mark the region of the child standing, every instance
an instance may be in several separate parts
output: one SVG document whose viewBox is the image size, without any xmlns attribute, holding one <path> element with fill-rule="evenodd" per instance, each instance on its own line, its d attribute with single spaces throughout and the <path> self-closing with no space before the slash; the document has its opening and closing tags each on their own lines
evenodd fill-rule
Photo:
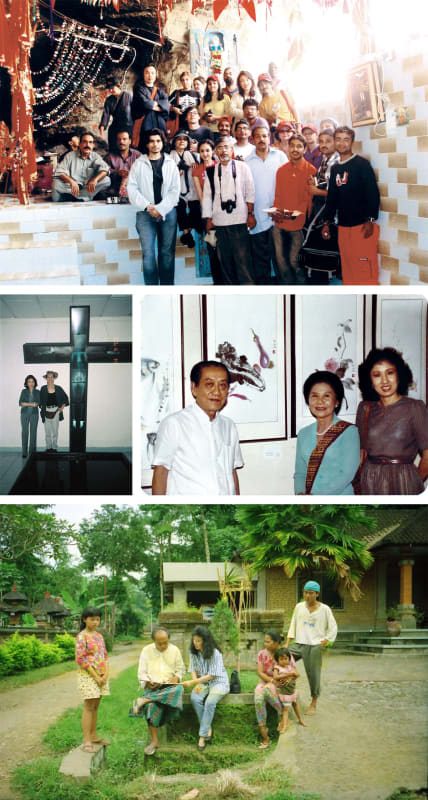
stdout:
<svg viewBox="0 0 428 800">
<path fill-rule="evenodd" d="M 102 696 L 110 694 L 108 682 L 108 658 L 104 639 L 96 630 L 101 620 L 101 611 L 94 607 L 87 607 L 82 611 L 80 631 L 76 639 L 76 661 L 79 666 L 78 684 L 84 703 L 82 715 L 83 744 L 80 749 L 90 753 L 96 753 L 95 744 L 104 745 L 110 745 L 109 741 L 98 737 L 96 732 L 98 707 Z"/>
<path fill-rule="evenodd" d="M 297 702 L 297 698 L 296 679 L 300 676 L 295 667 L 295 662 L 288 648 L 282 647 L 275 652 L 274 657 L 276 663 L 273 670 L 273 683 L 282 706 L 282 716 L 278 726 L 279 733 L 284 733 L 289 725 L 288 715 L 290 706 L 292 705 L 301 726 L 308 727 L 303 720 Z M 288 692 L 285 695 L 284 691 Z"/>
</svg>

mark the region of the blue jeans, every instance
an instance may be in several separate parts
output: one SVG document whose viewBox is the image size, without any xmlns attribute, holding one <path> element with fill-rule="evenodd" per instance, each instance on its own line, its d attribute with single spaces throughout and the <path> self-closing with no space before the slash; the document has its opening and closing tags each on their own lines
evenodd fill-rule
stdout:
<svg viewBox="0 0 428 800">
<path fill-rule="evenodd" d="M 174 285 L 175 249 L 177 229 L 177 220 L 176 211 L 174 207 L 163 220 L 156 220 L 146 211 L 137 211 L 136 226 L 139 236 L 142 250 L 142 266 L 145 285 Z M 157 242 L 158 257 L 156 260 L 156 243 Z"/>
<path fill-rule="evenodd" d="M 207 737 L 214 716 L 217 704 L 222 697 L 230 692 L 219 687 L 210 689 L 208 684 L 201 693 L 197 693 L 193 690 L 191 694 L 191 702 L 196 713 L 200 724 L 199 731 L 199 737 Z M 204 704 L 205 697 L 206 699 Z"/>
</svg>

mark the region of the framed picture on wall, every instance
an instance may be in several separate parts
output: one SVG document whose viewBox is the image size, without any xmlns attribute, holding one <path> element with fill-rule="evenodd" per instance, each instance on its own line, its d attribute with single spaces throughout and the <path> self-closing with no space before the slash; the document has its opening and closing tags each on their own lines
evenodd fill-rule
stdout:
<svg viewBox="0 0 428 800">
<path fill-rule="evenodd" d="M 427 394 L 426 354 L 427 338 L 427 306 L 425 298 L 419 297 L 379 296 L 375 305 L 376 337 L 376 346 L 380 348 L 393 347 L 402 353 L 404 359 L 412 370 L 413 378 L 413 384 L 409 390 L 409 396 L 426 402 Z"/>
<path fill-rule="evenodd" d="M 159 425 L 163 418 L 184 406 L 184 385 L 182 349 L 183 326 L 181 298 L 177 295 L 149 295 L 143 298 L 141 306 L 141 420 L 142 454 L 142 487 L 150 487 L 152 478 L 151 463 L 156 436 Z"/>
<path fill-rule="evenodd" d="M 232 380 L 227 406 L 225 413 L 232 418 L 237 425 L 241 442 L 260 440 L 283 439 L 287 438 L 286 419 L 285 318 L 285 301 L 283 296 L 263 295 L 223 295 L 207 297 L 204 325 L 205 346 L 206 358 L 222 361 L 230 371 Z"/>
<path fill-rule="evenodd" d="M 307 377 L 316 371 L 328 371 L 336 374 L 343 383 L 345 397 L 339 416 L 353 424 L 360 397 L 358 386 L 358 365 L 363 359 L 364 328 L 365 322 L 365 299 L 363 295 L 298 295 L 295 300 L 295 396 L 293 405 L 295 409 L 295 433 L 314 420 L 303 397 L 303 384 Z"/>
<path fill-rule="evenodd" d="M 348 95 L 351 113 L 351 117 L 352 127 L 356 127 L 375 124 L 384 120 L 385 116 L 379 77 L 378 65 L 374 62 L 368 62 L 350 70 L 348 76 Z"/>
</svg>

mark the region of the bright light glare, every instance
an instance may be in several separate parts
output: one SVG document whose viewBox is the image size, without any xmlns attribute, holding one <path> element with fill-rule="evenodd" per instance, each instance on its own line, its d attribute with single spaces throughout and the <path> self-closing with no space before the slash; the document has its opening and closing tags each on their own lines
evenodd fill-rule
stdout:
<svg viewBox="0 0 428 800">
<path fill-rule="evenodd" d="M 404 4 L 401 0 L 372 0 L 370 7 L 370 25 L 376 39 L 376 48 L 388 51 L 392 49 L 400 51 L 403 45 L 407 44 L 410 39 L 428 35 L 428 8 L 427 0 L 406 0 Z"/>
</svg>

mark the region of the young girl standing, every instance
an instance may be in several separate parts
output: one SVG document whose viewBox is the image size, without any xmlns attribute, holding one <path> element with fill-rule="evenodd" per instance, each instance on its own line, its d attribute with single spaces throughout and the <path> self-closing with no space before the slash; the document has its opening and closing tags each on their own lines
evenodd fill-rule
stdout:
<svg viewBox="0 0 428 800">
<path fill-rule="evenodd" d="M 292 705 L 300 724 L 306 727 L 306 723 L 302 719 L 297 702 L 297 698 L 296 679 L 300 676 L 295 667 L 295 662 L 289 650 L 285 647 L 281 647 L 274 653 L 274 658 L 276 663 L 273 669 L 273 683 L 276 688 L 278 698 L 282 706 L 282 715 L 278 727 L 279 733 L 284 733 L 289 725 L 288 715 L 290 706 Z"/>
<path fill-rule="evenodd" d="M 80 749 L 90 753 L 96 752 L 95 744 L 109 746 L 110 742 L 97 736 L 96 732 L 98 707 L 102 696 L 110 694 L 108 682 L 108 658 L 104 639 L 96 630 L 101 620 L 101 611 L 94 607 L 87 607 L 82 611 L 80 631 L 76 639 L 76 661 L 79 666 L 78 684 L 84 703 L 82 715 L 83 744 Z"/>
</svg>

